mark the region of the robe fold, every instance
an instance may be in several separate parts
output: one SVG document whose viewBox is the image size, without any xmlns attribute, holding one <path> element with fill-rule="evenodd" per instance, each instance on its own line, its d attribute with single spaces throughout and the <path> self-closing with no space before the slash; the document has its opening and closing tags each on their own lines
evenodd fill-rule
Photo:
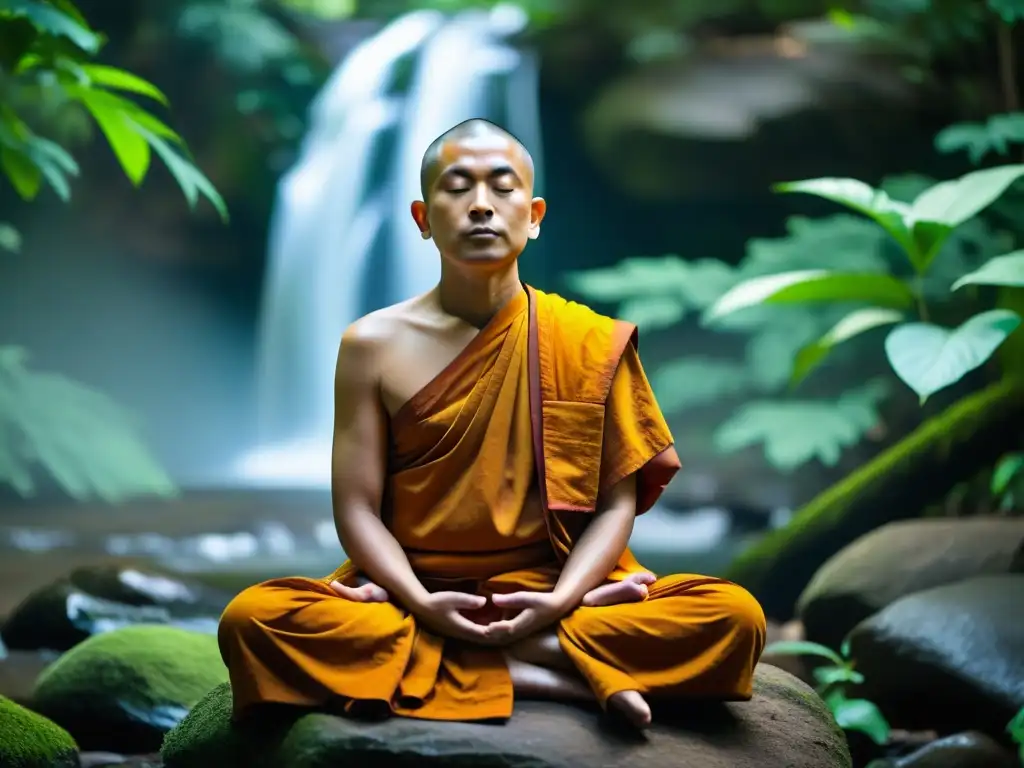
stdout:
<svg viewBox="0 0 1024 768">
<path fill-rule="evenodd" d="M 572 547 L 607 490 L 631 474 L 637 477 L 637 515 L 649 510 L 680 466 L 670 433 L 638 358 L 636 327 L 528 287 L 502 309 L 440 374 L 403 405 L 390 421 L 388 471 L 381 515 L 427 590 L 459 590 L 481 595 L 553 588 Z M 503 651 L 434 635 L 400 606 L 390 603 L 355 603 L 338 596 L 328 585 L 335 579 L 354 586 L 361 573 L 350 560 L 324 579 L 290 578 L 274 580 L 245 589 L 225 610 L 219 629 L 220 648 L 231 678 L 236 714 L 257 703 L 339 705 L 352 714 L 370 707 L 409 717 L 454 720 L 505 719 L 513 713 L 513 689 Z M 560 646 L 603 704 L 617 691 L 635 690 L 652 697 L 702 696 L 738 700 L 750 698 L 753 670 L 764 644 L 765 620 L 759 604 L 739 585 L 695 574 L 660 577 L 641 603 L 578 608 L 558 622 Z M 627 548 L 607 580 L 616 581 L 643 569 Z M 492 604 L 471 616 L 482 623 L 502 617 Z"/>
</svg>

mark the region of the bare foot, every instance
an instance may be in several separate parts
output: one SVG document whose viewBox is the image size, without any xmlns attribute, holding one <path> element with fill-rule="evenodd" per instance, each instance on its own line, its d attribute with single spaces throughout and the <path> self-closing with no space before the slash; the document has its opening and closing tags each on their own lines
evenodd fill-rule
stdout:
<svg viewBox="0 0 1024 768">
<path fill-rule="evenodd" d="M 508 658 L 507 663 L 513 686 L 515 698 L 562 700 L 593 701 L 594 695 L 584 681 L 565 672 L 540 666 L 513 658 Z"/>
<path fill-rule="evenodd" d="M 584 597 L 581 604 L 588 607 L 604 606 L 643 601 L 648 593 L 648 585 L 656 581 L 656 576 L 648 572 L 640 572 L 631 575 L 619 582 L 615 582 L 602 585 L 588 592 Z"/>
<path fill-rule="evenodd" d="M 330 587 L 341 597 L 354 602 L 371 603 L 388 601 L 388 593 L 380 586 L 367 580 L 359 580 L 362 582 L 356 587 L 350 587 L 336 580 L 330 583 Z"/>
<path fill-rule="evenodd" d="M 537 666 L 576 674 L 577 670 L 572 661 L 562 651 L 558 637 L 554 630 L 547 630 L 527 637 L 505 648 L 505 654 L 507 658 Z"/>
<path fill-rule="evenodd" d="M 652 718 L 650 707 L 637 690 L 626 690 L 612 695 L 608 701 L 608 707 L 620 713 L 633 725 L 641 729 L 649 726 Z"/>
</svg>

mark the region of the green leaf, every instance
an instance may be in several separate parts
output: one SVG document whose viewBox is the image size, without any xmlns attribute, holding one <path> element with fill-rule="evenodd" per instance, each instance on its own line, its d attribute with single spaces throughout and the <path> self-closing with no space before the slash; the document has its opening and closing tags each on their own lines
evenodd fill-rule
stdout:
<svg viewBox="0 0 1024 768">
<path fill-rule="evenodd" d="M 993 473 L 990 488 L 993 495 L 1000 496 L 1006 492 L 1015 478 L 1024 471 L 1024 452 L 1007 454 L 998 463 Z"/>
<path fill-rule="evenodd" d="M 0 149 L 0 164 L 17 193 L 25 200 L 32 200 L 37 196 L 42 184 L 42 172 L 30 158 L 21 152 L 5 146 Z"/>
<path fill-rule="evenodd" d="M 821 667 L 814 669 L 812 674 L 819 685 L 824 686 L 839 684 L 851 684 L 858 685 L 864 682 L 864 678 L 862 674 L 853 669 L 849 665 L 841 665 Z"/>
<path fill-rule="evenodd" d="M 779 641 L 769 644 L 764 650 L 764 654 L 799 655 L 813 655 L 828 659 L 838 666 L 845 665 L 844 660 L 833 650 L 823 645 L 808 641 L 797 641 Z"/>
<path fill-rule="evenodd" d="M 1024 286 L 1024 250 L 1020 250 L 992 258 L 978 269 L 962 277 L 954 283 L 951 290 L 955 291 L 964 285 L 970 284 L 1016 286 Z"/>
<path fill-rule="evenodd" d="M 1011 24 L 1024 19 L 1024 3 L 1019 0 L 988 0 L 988 5 L 991 10 L 1000 16 L 1005 23 Z"/>
<path fill-rule="evenodd" d="M 896 374 L 919 395 L 922 403 L 932 394 L 960 380 L 964 375 L 985 363 L 1008 335 L 1020 325 L 1021 319 L 1017 314 L 1008 310 L 996 309 L 973 316 L 953 331 L 927 323 L 907 323 L 892 330 L 886 338 L 885 347 L 888 358 Z"/>
<path fill-rule="evenodd" d="M 913 263 L 916 255 L 916 247 L 905 219 L 910 208 L 905 204 L 891 199 L 885 192 L 878 190 L 859 180 L 850 178 L 819 178 L 800 181 L 786 182 L 774 185 L 774 191 L 789 193 L 804 193 L 814 195 L 838 203 L 869 217 L 882 227 L 904 250 Z"/>
<path fill-rule="evenodd" d="M 879 422 L 877 403 L 888 393 L 883 382 L 879 381 L 845 393 L 836 402 L 814 401 L 753 401 L 740 408 L 716 430 L 713 438 L 717 451 L 727 453 L 762 444 L 767 462 L 780 471 L 787 472 L 815 459 L 827 466 L 835 466 L 844 448 L 854 445 Z"/>
<path fill-rule="evenodd" d="M 18 230 L 12 225 L 6 222 L 0 222 L 0 248 L 12 252 L 17 252 L 21 250 L 22 239 Z"/>
<path fill-rule="evenodd" d="M 761 303 L 864 301 L 887 307 L 908 308 L 914 304 L 914 294 L 904 282 L 888 274 L 849 274 L 830 272 L 826 270 L 802 270 L 755 278 L 741 283 L 725 293 L 702 317 L 702 322 L 706 324 L 724 315 Z"/>
<path fill-rule="evenodd" d="M 645 299 L 640 298 L 627 301 L 620 306 L 617 313 L 622 319 L 635 324 L 640 330 L 649 331 L 671 327 L 681 321 L 686 313 L 686 307 L 684 303 L 677 299 L 666 297 L 653 296 Z"/>
<path fill-rule="evenodd" d="M 684 282 L 689 273 L 688 263 L 678 256 L 668 255 L 660 257 L 637 257 L 625 259 L 610 267 L 571 272 L 564 277 L 570 288 L 589 300 L 612 303 L 619 303 L 659 296 L 682 298 L 678 286 Z"/>
<path fill-rule="evenodd" d="M 660 406 L 665 412 L 676 414 L 744 391 L 748 383 L 747 368 L 734 362 L 698 357 L 686 357 L 665 364 L 655 368 L 651 376 L 651 384 Z"/>
<path fill-rule="evenodd" d="M 74 17 L 48 3 L 37 0 L 5 0 L 0 7 L 0 18 L 4 15 L 27 19 L 40 31 L 47 34 L 66 37 L 83 50 L 92 54 L 98 53 L 101 45 L 100 37 Z"/>
<path fill-rule="evenodd" d="M 1017 112 L 993 115 L 984 123 L 960 123 L 949 126 L 938 134 L 935 139 L 935 149 L 941 153 L 949 153 L 962 150 L 967 152 L 970 162 L 976 165 L 990 152 L 1005 156 L 1009 153 L 1009 144 L 1024 143 L 1024 113 Z"/>
<path fill-rule="evenodd" d="M 834 308 L 803 305 L 762 305 L 770 311 L 762 322 L 750 329 L 753 334 L 746 343 L 745 358 L 751 379 L 760 390 L 773 392 L 785 387 L 789 380 L 800 349 L 821 335 L 828 321 L 827 316 Z M 747 313 L 749 309 L 728 317 L 735 318 Z"/>
<path fill-rule="evenodd" d="M 878 745 L 887 743 L 891 729 L 888 722 L 874 703 L 864 699 L 846 699 L 835 703 L 832 712 L 838 725 L 845 731 L 854 731 L 863 733 Z"/>
<path fill-rule="evenodd" d="M 953 229 L 972 218 L 989 206 L 1005 192 L 1008 187 L 1024 174 L 1024 164 L 1003 166 L 971 172 L 958 179 L 939 183 L 922 193 L 911 206 L 909 219 L 912 223 L 913 236 L 920 253 L 919 273 L 926 270 Z"/>
<path fill-rule="evenodd" d="M 1012 740 L 1022 746 L 1022 757 L 1024 757 L 1024 707 L 1022 707 L 1006 726 L 1006 731 L 1011 736 Z"/>
<path fill-rule="evenodd" d="M 78 165 L 65 149 L 55 142 L 33 135 L 27 142 L 27 152 L 30 158 L 40 170 L 47 181 L 62 200 L 66 202 L 70 199 L 70 188 L 67 176 L 76 176 L 79 171 Z"/>
<path fill-rule="evenodd" d="M 791 377 L 791 385 L 794 386 L 804 379 L 808 373 L 823 361 L 834 347 L 854 337 L 873 329 L 898 322 L 905 318 L 902 313 L 887 309 L 871 307 L 853 311 L 842 319 L 818 340 L 802 348 L 797 354 Z"/>
<path fill-rule="evenodd" d="M 177 181 L 183 192 L 190 207 L 195 209 L 200 193 L 211 202 L 223 221 L 227 221 L 229 217 L 225 202 L 212 184 L 198 168 L 180 156 L 159 136 L 138 124 L 135 128 L 146 138 L 152 148 L 161 158 Z"/>
<path fill-rule="evenodd" d="M 68 91 L 80 100 L 94 118 L 104 134 L 127 177 L 137 188 L 144 179 L 149 168 L 151 156 L 149 145 L 146 139 L 137 129 L 137 125 L 123 108 L 118 97 L 88 88 L 76 88 L 68 88 Z"/>
<path fill-rule="evenodd" d="M 0 346 L 0 438 L 0 479 L 25 496 L 34 492 L 30 469 L 34 464 L 44 469 L 66 493 L 76 499 L 99 498 L 109 502 L 118 502 L 134 496 L 149 495 L 169 496 L 175 493 L 174 485 L 139 439 L 132 419 L 107 396 L 57 374 L 33 371 L 25 365 L 26 355 L 22 349 Z"/>
<path fill-rule="evenodd" d="M 154 85 L 148 81 L 132 73 L 116 67 L 94 64 L 85 64 L 80 67 L 81 71 L 91 80 L 93 84 L 124 91 L 135 93 L 149 97 L 165 105 L 169 103 L 167 97 Z"/>
</svg>

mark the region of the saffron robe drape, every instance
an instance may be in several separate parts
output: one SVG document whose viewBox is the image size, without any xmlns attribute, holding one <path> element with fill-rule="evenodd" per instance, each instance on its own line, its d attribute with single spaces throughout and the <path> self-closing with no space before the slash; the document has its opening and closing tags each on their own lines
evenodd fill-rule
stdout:
<svg viewBox="0 0 1024 768">
<path fill-rule="evenodd" d="M 637 473 L 637 515 L 649 510 L 680 466 L 670 433 L 639 360 L 635 327 L 528 287 L 501 310 L 452 363 L 399 410 L 390 422 L 389 473 L 381 515 L 428 590 L 453 589 L 479 594 L 552 589 L 575 540 L 599 505 L 603 490 Z M 513 707 L 512 683 L 502 652 L 434 635 L 397 604 L 347 602 L 328 586 L 333 579 L 354 585 L 359 571 L 350 560 L 324 579 L 279 578 L 244 590 L 224 611 L 218 637 L 230 673 L 237 714 L 262 701 L 314 706 L 337 701 L 351 712 L 374 702 L 398 715 L 432 719 L 474 720 L 510 717 Z M 602 703 L 619 690 L 636 690 L 651 696 L 704 696 L 742 700 L 750 697 L 753 669 L 764 645 L 765 619 L 758 603 L 738 585 L 699 575 L 671 575 L 654 582 L 644 602 L 576 609 L 556 627 L 560 644 Z M 614 581 L 644 569 L 627 548 L 608 579 Z M 498 617 L 491 605 L 473 618 L 483 622 Z"/>
</svg>

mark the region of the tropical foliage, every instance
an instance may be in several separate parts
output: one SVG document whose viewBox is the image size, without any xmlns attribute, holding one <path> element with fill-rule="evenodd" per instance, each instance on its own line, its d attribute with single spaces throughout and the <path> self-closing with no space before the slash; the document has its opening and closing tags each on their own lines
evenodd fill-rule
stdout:
<svg viewBox="0 0 1024 768">
<path fill-rule="evenodd" d="M 75 125 L 74 116 L 84 111 L 104 135 L 127 178 L 138 187 L 146 177 L 154 154 L 162 160 L 179 184 L 190 207 L 205 196 L 225 220 L 228 212 L 220 194 L 191 160 L 183 138 L 135 99 L 166 108 L 168 99 L 156 85 L 125 70 L 96 62 L 105 41 L 70 0 L 0 0 L 0 168 L 16 192 L 27 201 L 34 200 L 46 185 L 64 201 L 71 200 L 73 180 L 79 175 L 79 164 L 60 141 L 63 126 Z M 27 352 L 18 346 L 0 346 L 0 481 L 23 495 L 31 495 L 38 489 L 40 469 L 70 496 L 117 501 L 140 494 L 173 494 L 172 482 L 139 439 L 136 423 L 106 395 L 57 374 L 30 370 Z M 0 248 L 18 252 L 22 239 L 12 224 L 0 224 Z"/>
<path fill-rule="evenodd" d="M 875 703 L 865 699 L 849 696 L 850 689 L 864 683 L 864 676 L 856 670 L 856 664 L 850 657 L 848 644 L 844 643 L 839 653 L 823 645 L 808 641 L 776 641 L 765 648 L 765 653 L 816 657 L 820 663 L 815 666 L 812 673 L 816 683 L 815 689 L 829 708 L 839 726 L 845 730 L 863 733 L 877 744 L 884 744 L 888 741 L 891 729 L 888 722 Z"/>
<path fill-rule="evenodd" d="M 915 81 L 927 80 L 945 58 L 996 40 L 1002 103 L 983 118 L 950 125 L 935 136 L 935 151 L 973 164 L 1003 162 L 944 182 L 913 174 L 885 178 L 877 186 L 852 178 L 819 178 L 776 184 L 775 192 L 809 195 L 838 204 L 846 210 L 818 218 L 790 217 L 785 238 L 751 240 L 738 264 L 694 254 L 628 258 L 613 267 L 569 275 L 569 287 L 586 299 L 611 305 L 617 313 L 647 330 L 693 336 L 694 319 L 706 332 L 747 336 L 742 360 L 730 355 L 727 345 L 697 344 L 715 351 L 672 359 L 653 372 L 652 381 L 667 411 L 689 414 L 712 403 L 734 404 L 732 414 L 715 428 L 711 440 L 716 451 L 731 452 L 760 444 L 770 465 L 787 472 L 815 460 L 829 466 L 837 465 L 845 449 L 879 432 L 886 402 L 908 387 L 922 404 L 969 378 L 992 375 L 999 368 L 1014 374 L 1024 358 L 1024 331 L 1018 330 L 1024 307 L 1024 218 L 1021 214 L 1023 166 L 1011 161 L 1024 142 L 1024 113 L 1019 109 L 1012 43 L 1006 30 L 1024 14 L 1024 3 L 1010 0 L 988 4 L 922 2 L 859 2 L 831 12 L 832 24 L 854 38 L 888 40 L 905 55 L 904 76 Z M 977 114 L 981 105 L 978 79 L 963 85 L 963 112 Z"/>
</svg>

